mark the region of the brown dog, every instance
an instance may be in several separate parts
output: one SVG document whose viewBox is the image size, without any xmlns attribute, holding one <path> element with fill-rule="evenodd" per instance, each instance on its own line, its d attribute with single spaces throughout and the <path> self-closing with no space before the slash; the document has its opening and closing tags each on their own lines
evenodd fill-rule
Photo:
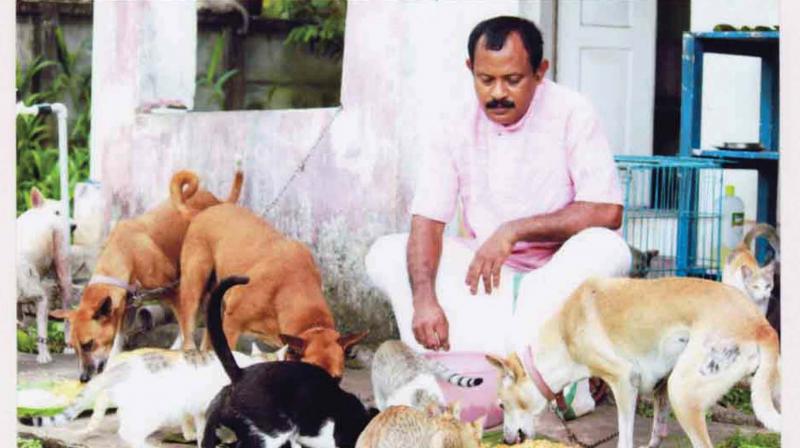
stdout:
<svg viewBox="0 0 800 448">
<path fill-rule="evenodd" d="M 82 373 L 80 379 L 84 382 L 88 381 L 94 373 L 102 371 L 109 356 L 122 350 L 123 341 L 121 329 L 128 299 L 137 287 L 148 289 L 163 287 L 172 283 L 178 278 L 179 267 L 178 263 L 185 234 L 191 220 L 185 216 L 222 202 L 209 192 L 198 188 L 198 180 L 196 174 L 186 171 L 179 171 L 172 177 L 171 192 L 182 199 L 182 212 L 175 207 L 172 201 L 167 201 L 152 210 L 132 219 L 122 220 L 114 227 L 101 253 L 91 280 L 83 292 L 78 308 L 71 311 L 58 310 L 51 313 L 52 317 L 70 320 L 72 330 L 69 342 L 78 352 Z M 177 294 L 173 291 L 165 293 L 163 297 L 173 308 L 177 316 L 196 311 L 196 307 L 188 310 L 181 306 L 181 302 L 176 301 Z M 237 169 L 232 187 L 226 202 L 236 202 L 240 194 L 244 174 Z M 191 342 L 192 337 L 181 337 Z"/>
<path fill-rule="evenodd" d="M 249 277 L 249 283 L 230 290 L 226 298 L 223 330 L 232 348 L 241 334 L 247 332 L 256 334 L 269 343 L 289 345 L 289 359 L 298 359 L 320 366 L 336 378 L 341 378 L 344 368 L 344 352 L 365 337 L 366 332 L 342 336 L 336 331 L 333 316 L 322 293 L 321 277 L 310 250 L 303 244 L 282 235 L 263 219 L 245 208 L 231 204 L 221 204 L 202 211 L 192 221 L 187 232 L 181 256 L 182 274 L 180 292 L 180 305 L 193 311 L 184 313 L 179 323 L 183 334 L 191 334 L 195 324 L 194 315 L 212 275 L 222 279 L 236 274 Z M 204 349 L 209 347 L 207 336 L 203 343 Z"/>
</svg>

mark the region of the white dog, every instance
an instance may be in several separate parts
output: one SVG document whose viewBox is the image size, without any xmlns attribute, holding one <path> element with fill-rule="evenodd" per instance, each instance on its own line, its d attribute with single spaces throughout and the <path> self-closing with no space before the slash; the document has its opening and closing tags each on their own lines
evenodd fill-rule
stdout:
<svg viewBox="0 0 800 448">
<path fill-rule="evenodd" d="M 49 363 L 51 359 L 47 344 L 47 330 L 49 303 L 47 291 L 43 284 L 43 278 L 50 269 L 54 268 L 61 294 L 63 308 L 68 310 L 71 296 L 71 272 L 69 268 L 69 234 L 65 220 L 69 219 L 60 201 L 46 199 L 37 188 L 33 187 L 30 193 L 32 207 L 17 218 L 17 288 L 19 301 L 32 300 L 37 301 L 36 319 L 38 336 L 37 341 L 38 355 L 36 360 L 40 363 Z"/>
</svg>

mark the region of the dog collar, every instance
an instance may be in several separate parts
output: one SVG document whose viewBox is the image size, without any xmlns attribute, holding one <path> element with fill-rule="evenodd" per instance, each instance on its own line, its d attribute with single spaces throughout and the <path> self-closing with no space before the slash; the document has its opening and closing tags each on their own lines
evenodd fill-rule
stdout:
<svg viewBox="0 0 800 448">
<path fill-rule="evenodd" d="M 137 287 L 121 280 L 117 278 L 108 276 L 100 275 L 93 275 L 90 279 L 87 286 L 94 284 L 105 284 L 121 288 L 126 290 L 130 295 L 135 294 Z"/>
<path fill-rule="evenodd" d="M 523 354 L 523 363 L 526 370 L 539 391 L 548 401 L 555 401 L 557 405 L 562 411 L 566 411 L 568 408 L 562 392 L 554 393 L 546 383 L 538 369 L 535 367 L 532 347 L 529 345 Z"/>
</svg>

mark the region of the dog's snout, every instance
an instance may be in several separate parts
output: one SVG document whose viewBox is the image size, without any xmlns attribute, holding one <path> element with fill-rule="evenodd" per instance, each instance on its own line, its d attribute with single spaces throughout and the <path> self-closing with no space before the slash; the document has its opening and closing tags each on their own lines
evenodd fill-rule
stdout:
<svg viewBox="0 0 800 448">
<path fill-rule="evenodd" d="M 84 371 L 80 376 L 80 378 L 79 379 L 81 383 L 86 383 L 91 379 L 91 375 L 88 371 Z"/>
</svg>

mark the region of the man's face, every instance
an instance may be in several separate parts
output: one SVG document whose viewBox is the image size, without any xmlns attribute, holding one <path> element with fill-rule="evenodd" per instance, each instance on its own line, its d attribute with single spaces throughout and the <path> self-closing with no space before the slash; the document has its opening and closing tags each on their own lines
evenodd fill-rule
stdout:
<svg viewBox="0 0 800 448">
<path fill-rule="evenodd" d="M 529 108 L 535 89 L 541 81 L 549 63 L 544 59 L 535 72 L 530 65 L 527 51 L 518 33 L 510 32 L 503 46 L 499 51 L 487 50 L 485 46 L 485 35 L 480 38 L 475 48 L 474 61 L 467 61 L 467 67 L 472 71 L 476 93 L 483 109 L 491 120 L 502 125 L 511 125 L 520 120 Z"/>
</svg>

